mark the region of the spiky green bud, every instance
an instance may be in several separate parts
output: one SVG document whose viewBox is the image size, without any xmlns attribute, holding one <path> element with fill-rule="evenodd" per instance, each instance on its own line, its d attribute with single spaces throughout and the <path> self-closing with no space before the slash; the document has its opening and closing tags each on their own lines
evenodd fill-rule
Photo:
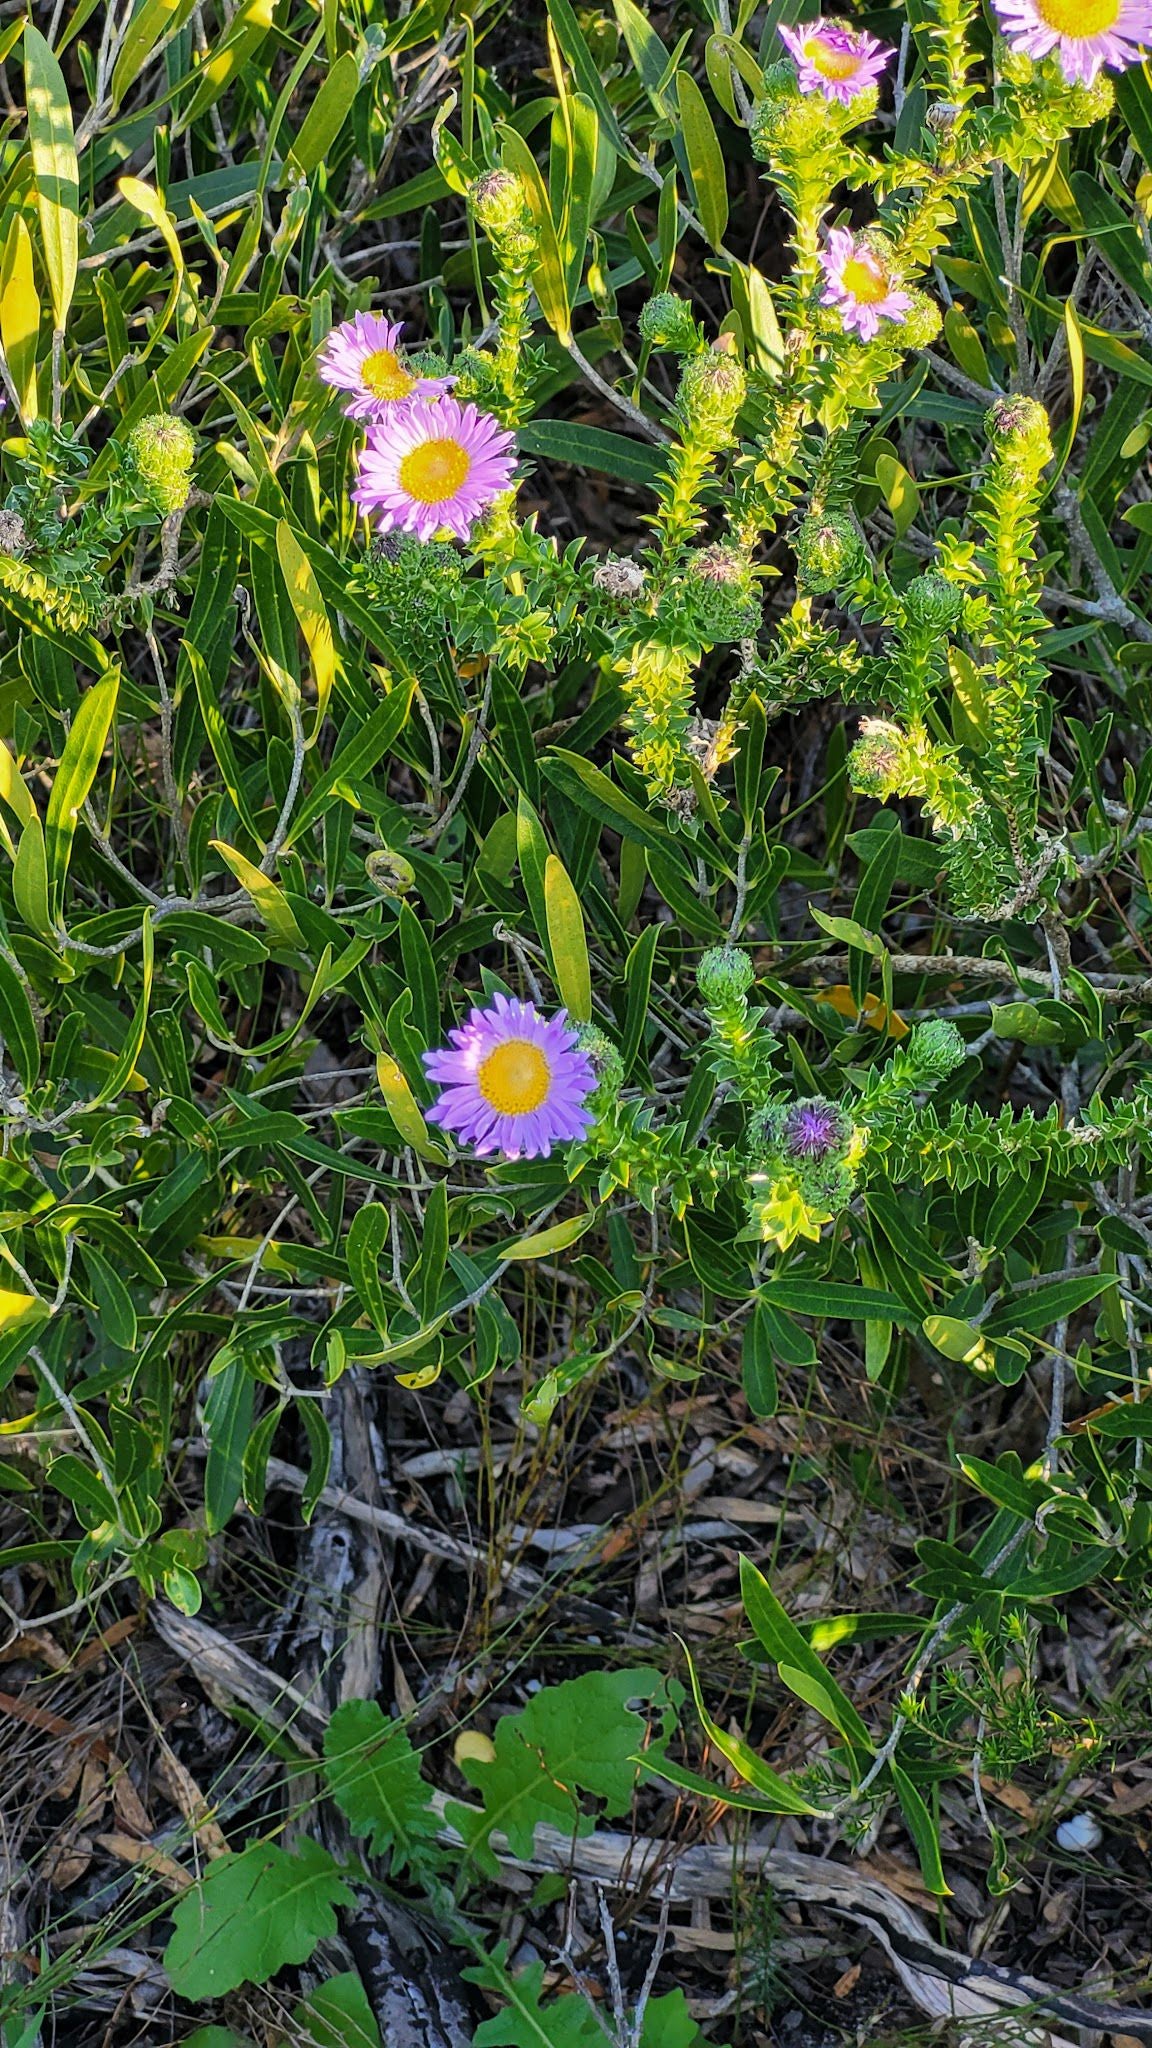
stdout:
<svg viewBox="0 0 1152 2048">
<path fill-rule="evenodd" d="M 725 1009 L 744 1002 L 755 978 L 755 971 L 749 955 L 734 946 L 716 946 L 704 952 L 697 969 L 697 983 L 705 1004 L 711 1008 Z"/>
<path fill-rule="evenodd" d="M 901 600 L 906 617 L 914 624 L 942 632 L 951 631 L 957 623 L 963 606 L 963 593 L 937 570 L 928 570 L 913 580 L 904 591 Z"/>
<path fill-rule="evenodd" d="M 746 378 L 740 362 L 726 349 L 715 346 L 687 360 L 679 387 L 678 402 L 689 429 L 709 438 L 726 438 L 731 431 L 746 394 Z"/>
<path fill-rule="evenodd" d="M 652 346 L 681 354 L 693 353 L 701 347 L 701 331 L 688 302 L 677 294 L 667 291 L 653 296 L 642 309 L 638 324 L 641 337 Z"/>
<path fill-rule="evenodd" d="M 172 415 L 153 414 L 138 422 L 129 435 L 125 455 L 125 468 L 138 491 L 156 510 L 167 516 L 181 509 L 187 501 L 196 445 L 192 431 L 184 421 Z"/>
<path fill-rule="evenodd" d="M 963 1038 L 955 1024 L 945 1018 L 931 1018 L 919 1024 L 913 1029 L 904 1051 L 904 1056 L 925 1081 L 937 1081 L 946 1078 L 965 1058 L 966 1050 Z"/>
<path fill-rule="evenodd" d="M 526 184 L 518 175 L 498 167 L 485 173 L 474 181 L 468 191 L 474 218 L 502 255 L 511 261 L 526 261 L 536 247 L 537 233 Z"/>
<path fill-rule="evenodd" d="M 852 582 L 862 569 L 865 557 L 864 546 L 851 520 L 845 514 L 825 512 L 819 515 L 807 515 L 796 534 L 794 544 L 801 584 L 806 591 L 815 595 L 830 593 Z"/>
</svg>

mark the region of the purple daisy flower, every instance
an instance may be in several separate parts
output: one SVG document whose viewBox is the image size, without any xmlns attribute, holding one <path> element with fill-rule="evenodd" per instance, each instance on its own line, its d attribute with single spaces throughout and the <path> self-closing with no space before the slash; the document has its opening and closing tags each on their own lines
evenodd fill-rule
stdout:
<svg viewBox="0 0 1152 2048">
<path fill-rule="evenodd" d="M 374 314 L 359 311 L 351 320 L 331 329 L 318 358 L 318 371 L 323 382 L 347 394 L 344 410 L 349 418 L 368 422 L 383 416 L 392 405 L 417 396 L 429 397 L 450 388 L 453 378 L 429 378 L 409 368 L 398 348 L 403 325 Z"/>
<path fill-rule="evenodd" d="M 851 1136 L 850 1120 L 840 1104 L 827 1098 L 815 1097 L 794 1103 L 786 1113 L 781 1129 L 781 1144 L 784 1151 L 797 1161 L 822 1162 L 845 1151 Z"/>
<path fill-rule="evenodd" d="M 358 486 L 352 500 L 386 532 L 399 528 L 427 541 L 444 528 L 466 541 L 476 520 L 511 483 L 516 461 L 513 435 L 476 407 L 447 397 L 430 402 L 418 398 L 395 408 L 369 427 L 358 467 Z"/>
<path fill-rule="evenodd" d="M 845 333 L 856 332 L 864 341 L 876 337 L 882 321 L 898 321 L 912 303 L 909 293 L 894 288 L 891 275 L 874 246 L 843 228 L 834 228 L 829 232 L 828 243 L 820 258 L 826 281 L 821 304 L 840 308 Z"/>
<path fill-rule="evenodd" d="M 427 1118 L 482 1155 L 500 1152 L 508 1159 L 548 1157 L 554 1144 L 582 1139 L 594 1119 L 587 1104 L 597 1085 L 594 1070 L 563 1010 L 545 1019 L 532 1004 L 497 993 L 488 1009 L 473 1008 L 466 1024 L 449 1032 L 449 1046 L 423 1055 L 428 1077 L 442 1089 Z"/>
<path fill-rule="evenodd" d="M 870 34 L 837 19 L 817 18 L 792 28 L 780 27 L 778 32 L 797 65 L 797 83 L 802 93 L 817 93 L 845 105 L 877 82 L 893 52 Z"/>
<path fill-rule="evenodd" d="M 1142 47 L 1152 43 L 1152 0 L 992 0 L 1000 29 L 1015 50 L 1039 61 L 1056 50 L 1066 82 L 1090 85 L 1104 66 L 1120 72 L 1141 61 Z"/>
</svg>

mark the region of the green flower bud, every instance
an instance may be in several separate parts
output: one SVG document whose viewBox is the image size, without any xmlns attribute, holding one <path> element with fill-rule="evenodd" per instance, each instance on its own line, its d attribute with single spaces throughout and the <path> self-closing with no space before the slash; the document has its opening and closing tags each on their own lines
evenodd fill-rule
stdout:
<svg viewBox="0 0 1152 2048">
<path fill-rule="evenodd" d="M 932 1018 L 915 1026 L 904 1049 L 905 1057 L 925 1080 L 943 1080 L 962 1062 L 966 1055 L 965 1043 L 956 1025 L 945 1018 Z"/>
<path fill-rule="evenodd" d="M 743 369 L 733 354 L 714 346 L 687 361 L 682 375 L 678 395 L 678 401 L 689 429 L 710 437 L 726 437 L 730 432 L 746 395 L 746 381 Z"/>
<path fill-rule="evenodd" d="M 1102 70 L 1090 84 L 1078 83 L 1069 87 L 1061 106 L 1070 128 L 1089 127 L 1106 118 L 1112 111 L 1115 99 L 1115 91 L 1112 80 Z"/>
<path fill-rule="evenodd" d="M 930 345 L 939 333 L 942 325 L 942 314 L 935 300 L 922 291 L 913 290 L 909 292 L 910 304 L 901 317 L 899 330 L 902 344 L 910 348 L 922 348 Z"/>
<path fill-rule="evenodd" d="M 951 631 L 957 623 L 963 606 L 963 593 L 937 570 L 930 570 L 913 579 L 903 593 L 901 602 L 907 619 L 914 624 L 944 632 Z"/>
<path fill-rule="evenodd" d="M 514 173 L 499 168 L 486 172 L 470 185 L 468 196 L 476 222 L 494 242 L 503 243 L 509 240 L 535 242 L 535 227 L 527 189 L 522 179 Z"/>
<path fill-rule="evenodd" d="M 806 592 L 815 595 L 830 593 L 852 582 L 864 567 L 865 555 L 864 546 L 851 521 L 845 514 L 826 512 L 820 515 L 808 514 L 793 539 L 801 582 Z"/>
<path fill-rule="evenodd" d="M 129 434 L 125 456 L 125 468 L 141 495 L 166 516 L 180 510 L 187 501 L 196 443 L 192 431 L 183 420 L 171 415 L 153 414 L 140 421 Z"/>
<path fill-rule="evenodd" d="M 675 293 L 669 291 L 655 294 L 642 309 L 638 324 L 641 337 L 654 347 L 685 355 L 697 351 L 701 344 L 701 332 L 687 301 Z"/>
<path fill-rule="evenodd" d="M 704 1002 L 710 1008 L 724 1009 L 743 1004 L 755 978 L 754 967 L 748 954 L 733 946 L 718 946 L 710 949 L 702 956 L 697 969 L 697 983 Z"/>
<path fill-rule="evenodd" d="M 993 444 L 997 459 L 1011 471 L 1036 477 L 1052 456 L 1048 416 L 1043 406 L 1026 396 L 1014 395 L 996 401 L 985 416 L 985 428 Z"/>
<path fill-rule="evenodd" d="M 862 721 L 861 735 L 849 754 L 848 769 L 851 786 L 858 792 L 882 800 L 892 793 L 899 783 L 904 763 L 906 747 L 905 735 L 897 725 L 887 720 L 868 718 Z"/>
<path fill-rule="evenodd" d="M 590 1059 L 596 1078 L 596 1089 L 590 1101 L 594 1114 L 603 1115 L 618 1098 L 625 1078 L 623 1060 L 617 1047 L 599 1027 L 585 1023 L 577 1028 L 577 1038 L 580 1048 Z"/>
<path fill-rule="evenodd" d="M 753 154 L 763 162 L 790 158 L 799 163 L 810 162 L 818 151 L 842 147 L 843 130 L 874 113 L 878 98 L 875 88 L 868 88 L 856 95 L 849 108 L 834 105 L 819 94 L 800 94 L 793 65 L 776 66 L 765 78 L 766 93 L 753 107 L 749 131 Z"/>
<path fill-rule="evenodd" d="M 700 630 L 712 641 L 729 641 L 754 635 L 760 622 L 761 608 L 755 593 L 750 561 L 737 549 L 719 543 L 692 551 L 684 564 L 686 579 L 695 600 L 693 615 Z"/>
</svg>

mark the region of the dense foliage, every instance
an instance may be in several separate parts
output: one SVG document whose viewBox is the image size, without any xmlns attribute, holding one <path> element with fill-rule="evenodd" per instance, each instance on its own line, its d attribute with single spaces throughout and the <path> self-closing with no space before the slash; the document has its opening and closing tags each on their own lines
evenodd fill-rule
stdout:
<svg viewBox="0 0 1152 2048">
<path fill-rule="evenodd" d="M 855 1695 L 852 1656 L 887 1627 L 875 1612 L 796 1621 L 769 1552 L 740 1560 L 752 1667 L 808 1714 L 804 1755 L 767 1752 L 709 1647 L 662 1630 L 536 1692 L 456 1756 L 456 1801 L 376 1699 L 346 1701 L 308 1751 L 311 1791 L 343 1815 L 347 1842 L 252 1814 L 191 1891 L 147 1893 L 181 2012 L 308 1962 L 370 1879 L 405 1889 L 470 1963 L 478 2041 L 677 2048 L 697 2035 L 683 1986 L 640 1977 L 600 2007 L 565 1938 L 566 1990 L 508 1962 L 482 1888 L 548 1824 L 573 1836 L 629 1813 L 638 1786 L 818 1825 L 812 1840 L 860 1845 L 895 1813 L 930 1898 L 950 1895 L 941 1788 L 969 1787 L 994 1895 L 1019 1875 L 981 1786 L 1030 1769 L 1050 1784 L 1149 1728 L 1069 1715 L 1044 1696 L 1043 1649 L 1072 1625 L 1086 1589 L 1139 1616 L 1152 1540 L 1148 1397 L 1152 756 L 1147 752 L 1152 544 L 1152 84 L 1138 57 L 1148 9 L 916 0 L 826 27 L 789 2 L 577 9 L 561 0 L 521 23 L 497 7 L 144 0 L 125 11 L 84 0 L 38 27 L 7 10 L 0 248 L 0 362 L 7 399 L 0 493 L 0 1015 L 4 1128 L 0 1385 L 4 1606 L 14 1628 L 109 1626 L 143 1600 L 197 1616 L 214 1550 L 296 1470 L 305 1524 L 329 1494 L 332 1402 L 345 1376 L 385 1378 L 413 1401 L 463 1393 L 477 1443 L 499 1412 L 557 1462 L 598 1399 L 670 1403 L 723 1383 L 741 1427 L 768 1424 L 846 1358 L 879 1443 L 941 1386 L 956 1415 L 994 1394 L 997 1429 L 956 1436 L 910 1536 L 918 1560 L 887 1615 L 900 1657 L 882 1702 Z M 377 2039 L 359 1978 L 317 1968 L 286 2039 Z M 71 1975 L 46 1959 L 0 1988 L 4 2042 L 29 2044 Z"/>
</svg>

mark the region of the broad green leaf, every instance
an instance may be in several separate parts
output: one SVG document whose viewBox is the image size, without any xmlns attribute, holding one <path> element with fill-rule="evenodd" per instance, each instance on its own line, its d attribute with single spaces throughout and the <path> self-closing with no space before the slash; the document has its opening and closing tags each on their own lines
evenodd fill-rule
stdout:
<svg viewBox="0 0 1152 2048">
<path fill-rule="evenodd" d="M 619 433 L 573 421 L 542 418 L 528 422 L 517 430 L 517 442 L 522 453 L 539 456 L 549 461 L 590 469 L 651 490 L 656 490 L 665 466 L 660 454 L 644 442 L 630 439 Z"/>
<path fill-rule="evenodd" d="M 776 1368 L 771 1345 L 769 1328 L 762 1303 L 757 1302 L 745 1326 L 742 1350 L 742 1378 L 745 1395 L 752 1414 L 761 1419 L 770 1417 L 778 1411 L 779 1395 Z"/>
<path fill-rule="evenodd" d="M 83 694 L 57 767 L 49 798 L 45 823 L 45 847 L 50 907 L 58 919 L 63 909 L 64 888 L 74 837 L 81 812 L 91 790 L 110 731 L 118 697 L 119 672 L 111 668 Z"/>
<path fill-rule="evenodd" d="M 808 1280 L 788 1278 L 770 1280 L 764 1290 L 764 1297 L 772 1306 L 802 1314 L 857 1319 L 889 1320 L 900 1324 L 912 1320 L 908 1310 L 897 1296 L 866 1287 L 858 1287 L 816 1279 Z"/>
<path fill-rule="evenodd" d="M 294 2009 L 293 2037 L 310 2048 L 383 2048 L 380 2030 L 359 1974 L 350 1969 L 327 1979 Z"/>
<path fill-rule="evenodd" d="M 711 115 L 698 85 L 687 71 L 679 70 L 676 82 L 683 137 L 699 218 L 710 246 L 716 251 L 722 250 L 728 220 L 727 168 Z"/>
<path fill-rule="evenodd" d="M 55 55 L 38 29 L 28 22 L 24 32 L 25 91 L 29 142 L 43 247 L 56 331 L 64 330 L 75 285 L 78 261 L 79 207 L 79 181 L 71 111 L 65 81 Z"/>
<path fill-rule="evenodd" d="M 270 1842 L 257 1843 L 239 1853 L 222 1856 L 211 1865 L 202 1879 L 178 1900 L 173 1910 L 174 1930 L 164 1954 L 164 1966 L 176 1995 L 195 2001 L 221 1997 L 245 1983 L 265 1983 L 284 1966 L 306 1962 L 320 1941 L 336 1937 L 335 1907 L 353 1908 L 354 1895 L 338 1874 L 332 1857 L 316 1842 L 303 1837 L 291 1853 Z"/>
<path fill-rule="evenodd" d="M 401 1723 L 388 1720 L 375 1700 L 351 1700 L 336 1708 L 325 1735 L 324 1753 L 329 1792 L 346 1817 L 354 1834 L 366 1837 L 372 1854 L 389 1853 L 393 1877 L 427 1857 L 439 1823 L 429 1785 L 422 1779 L 420 1758 Z"/>
<path fill-rule="evenodd" d="M 830 935 L 848 946 L 858 948 L 876 958 L 883 958 L 885 951 L 883 941 L 874 933 L 866 929 L 852 918 L 829 915 L 813 904 L 810 908 L 813 918 Z"/>
<path fill-rule="evenodd" d="M 13 210 L 0 261 L 0 339 L 19 402 L 22 419 L 27 425 L 38 418 L 36 363 L 41 311 L 35 279 L 31 238 L 22 213 Z"/>
<path fill-rule="evenodd" d="M 359 64 L 353 51 L 345 51 L 332 66 L 309 108 L 289 152 L 290 160 L 305 177 L 309 177 L 326 157 L 351 112 L 360 81 Z"/>
<path fill-rule="evenodd" d="M 959 306 L 953 305 L 945 313 L 943 325 L 944 337 L 955 362 L 970 379 L 986 388 L 991 386 L 991 375 L 982 343 L 973 324 Z"/>
<path fill-rule="evenodd" d="M 569 1016 L 577 1024 L 590 1023 L 592 1015 L 591 978 L 583 916 L 578 893 L 558 856 L 549 854 L 545 867 L 544 885 L 549 943 L 556 983 Z"/>
</svg>

